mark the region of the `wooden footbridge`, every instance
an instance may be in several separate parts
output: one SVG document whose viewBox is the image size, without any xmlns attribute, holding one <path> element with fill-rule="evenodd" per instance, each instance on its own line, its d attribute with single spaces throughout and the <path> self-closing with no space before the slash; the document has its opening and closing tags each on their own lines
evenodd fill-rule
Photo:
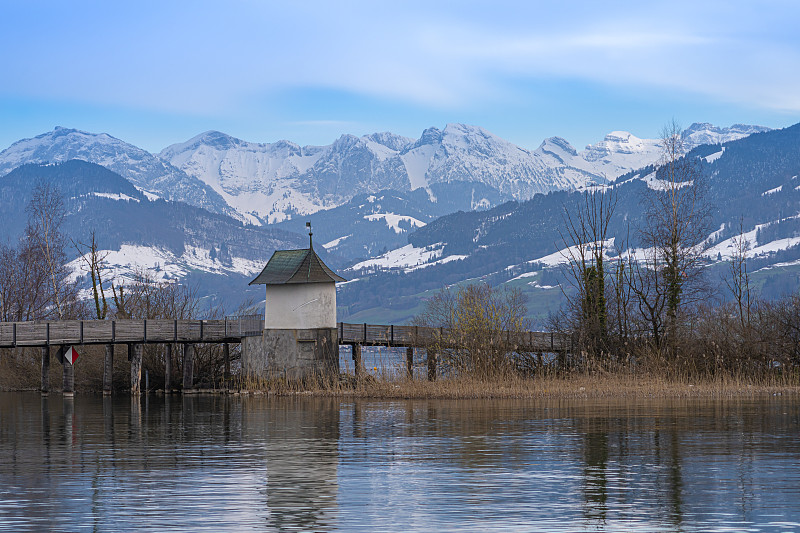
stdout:
<svg viewBox="0 0 800 533">
<path fill-rule="evenodd" d="M 183 390 L 190 390 L 193 385 L 194 344 L 214 343 L 223 345 L 226 374 L 230 372 L 229 345 L 242 342 L 242 338 L 262 335 L 265 320 L 260 314 L 214 320 L 173 320 L 169 319 L 125 320 L 83 320 L 8 322 L 0 322 L 0 348 L 41 348 L 42 392 L 49 392 L 49 369 L 52 348 L 64 367 L 64 392 L 70 395 L 74 389 L 73 365 L 63 354 L 69 346 L 105 345 L 103 387 L 104 393 L 111 393 L 114 345 L 126 345 L 131 366 L 131 393 L 140 394 L 143 345 L 148 344 L 161 344 L 167 347 L 165 375 L 170 379 L 173 351 L 181 349 L 183 360 Z M 428 376 L 435 379 L 436 367 L 436 355 L 430 348 L 435 341 L 446 336 L 445 329 L 413 326 L 337 323 L 339 344 L 352 346 L 356 372 L 361 369 L 361 349 L 363 345 L 374 346 L 406 347 L 409 375 L 412 371 L 414 348 L 428 348 Z M 547 332 L 503 332 L 504 341 L 517 351 L 532 352 L 563 352 L 569 350 L 571 338 L 567 335 Z M 170 389 L 169 381 L 164 388 Z"/>
</svg>

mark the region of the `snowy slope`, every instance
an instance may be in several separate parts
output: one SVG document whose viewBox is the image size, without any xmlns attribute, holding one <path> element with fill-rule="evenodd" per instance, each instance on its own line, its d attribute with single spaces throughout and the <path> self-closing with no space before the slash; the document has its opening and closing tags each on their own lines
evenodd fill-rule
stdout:
<svg viewBox="0 0 800 533">
<path fill-rule="evenodd" d="M 172 145 L 161 152 L 159 157 L 204 182 L 225 198 L 237 211 L 265 222 L 278 222 L 296 214 L 306 214 L 342 204 L 356 193 L 370 190 L 369 183 L 381 169 L 409 140 L 389 133 L 376 134 L 359 138 L 345 135 L 331 145 L 323 147 L 308 146 L 303 147 L 285 140 L 269 144 L 246 142 L 218 132 L 206 132 L 184 143 Z M 366 184 L 347 184 L 356 173 Z M 359 168 L 347 168 L 355 165 Z"/>
<path fill-rule="evenodd" d="M 479 127 L 460 124 L 448 124 L 443 130 L 428 127 L 417 140 L 385 132 L 358 137 L 344 134 L 331 145 L 302 147 L 288 141 L 266 144 L 246 142 L 218 132 L 207 132 L 185 142 L 167 147 L 159 155 L 163 160 L 207 184 L 250 222 L 276 222 L 342 205 L 356 195 L 390 189 L 402 192 L 425 188 L 435 202 L 430 185 L 438 183 L 479 182 L 490 187 L 504 199 L 526 200 L 535 194 L 606 183 L 627 172 L 657 162 L 661 154 L 658 139 L 641 139 L 625 131 L 611 132 L 601 141 L 578 153 L 566 140 L 556 137 L 548 138 L 534 151 L 523 149 Z M 720 143 L 768 129 L 755 126 L 735 125 L 729 128 L 720 128 L 707 124 L 694 124 L 683 133 L 687 150 L 703 143 Z M 482 208 L 490 207 L 479 202 Z"/>
<path fill-rule="evenodd" d="M 661 145 L 659 139 L 641 139 L 626 131 L 615 131 L 608 134 L 602 141 L 588 146 L 579 153 L 564 139 L 557 137 L 546 139 L 535 152 L 551 166 L 560 170 L 569 180 L 585 180 L 585 185 L 610 181 L 626 173 L 658 162 L 661 156 Z M 769 128 L 737 124 L 727 128 L 721 128 L 705 123 L 695 123 L 681 133 L 685 152 L 704 144 L 720 144 L 742 138 L 755 133 L 769 131 Z"/>
<path fill-rule="evenodd" d="M 275 222 L 341 205 L 357 194 L 377 192 L 388 189 L 407 191 L 430 187 L 434 183 L 480 182 L 499 192 L 506 199 L 526 199 L 537 193 L 578 186 L 579 182 L 556 172 L 541 158 L 478 127 L 450 123 L 444 130 L 429 127 L 417 141 L 389 133 L 378 133 L 361 137 L 344 135 L 330 145 L 318 147 L 298 145 L 284 140 L 270 144 L 250 143 L 216 132 L 207 132 L 185 142 L 167 147 L 158 155 L 165 161 L 207 184 L 242 214 L 267 222 Z"/>
<path fill-rule="evenodd" d="M 51 131 L 35 137 L 18 141 L 0 153 L 0 177 L 23 164 L 30 163 L 50 163 L 78 159 L 101 165 L 126 178 L 138 188 L 166 199 L 181 201 L 218 213 L 235 214 L 223 198 L 197 179 L 188 175 L 146 151 L 104 133 L 98 134 L 58 127 Z"/>
<path fill-rule="evenodd" d="M 660 153 L 657 139 L 640 139 L 628 132 L 616 131 L 578 153 L 564 138 L 549 137 L 534 152 L 521 148 L 477 126 L 450 123 L 443 129 L 427 128 L 417 140 L 386 132 L 362 136 L 344 135 L 328 146 L 301 146 L 285 140 L 267 144 L 247 142 L 213 130 L 164 149 L 158 157 L 111 136 L 61 128 L 16 143 L 0 153 L 0 176 L 25 163 L 43 163 L 80 159 L 100 164 L 122 175 L 150 197 L 178 200 L 254 224 L 277 222 L 343 205 L 358 194 L 387 190 L 406 191 L 426 189 L 432 202 L 438 201 L 431 187 L 437 184 L 479 183 L 491 189 L 499 200 L 529 200 L 534 194 L 606 183 L 620 175 L 658 161 Z M 702 143 L 721 143 L 767 129 L 756 126 L 736 125 L 724 129 L 707 124 L 694 124 L 682 134 L 688 150 Z M 475 199 L 475 208 L 487 208 L 496 205 L 484 196 Z"/>
</svg>

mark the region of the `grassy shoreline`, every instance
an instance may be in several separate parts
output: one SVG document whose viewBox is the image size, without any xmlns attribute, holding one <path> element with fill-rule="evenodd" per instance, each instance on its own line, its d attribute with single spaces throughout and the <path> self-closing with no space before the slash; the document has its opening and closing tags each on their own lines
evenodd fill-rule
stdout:
<svg viewBox="0 0 800 533">
<path fill-rule="evenodd" d="M 201 385 L 186 393 L 196 394 L 287 395 L 308 395 L 322 397 L 389 399 L 493 399 L 578 398 L 665 398 L 722 397 L 774 394 L 800 395 L 800 375 L 773 373 L 758 375 L 740 375 L 718 374 L 714 376 L 695 377 L 667 371 L 635 372 L 618 371 L 573 372 L 562 374 L 548 374 L 525 378 L 513 374 L 498 378 L 444 377 L 432 382 L 420 378 L 412 380 L 395 375 L 366 375 L 357 381 L 351 374 L 341 374 L 338 380 L 311 379 L 304 382 L 277 380 L 255 380 L 236 377 L 225 387 Z M 39 362 L 29 359 L 23 363 L 4 357 L 0 362 L 0 391 L 38 391 L 40 379 Z M 75 384 L 77 394 L 98 394 L 102 392 L 102 368 L 100 358 L 86 358 L 76 376 Z M 126 362 L 119 359 L 115 360 L 114 394 L 128 394 L 129 374 Z M 51 392 L 59 395 L 61 387 L 61 370 L 58 364 L 51 366 L 50 378 Z M 163 393 L 163 381 L 153 378 L 150 393 Z"/>
<path fill-rule="evenodd" d="M 530 379 L 512 378 L 492 381 L 463 378 L 438 380 L 434 382 L 424 381 L 365 379 L 351 386 L 314 384 L 252 382 L 243 384 L 235 393 L 261 395 L 294 395 L 370 399 L 507 399 L 584 398 L 687 398 L 780 395 L 800 395 L 800 385 L 794 383 L 770 382 L 756 382 L 741 379 L 685 380 L 623 375 L 590 376 L 586 375 L 570 375 L 559 377 L 542 377 Z M 201 392 L 218 392 L 206 389 Z"/>
</svg>

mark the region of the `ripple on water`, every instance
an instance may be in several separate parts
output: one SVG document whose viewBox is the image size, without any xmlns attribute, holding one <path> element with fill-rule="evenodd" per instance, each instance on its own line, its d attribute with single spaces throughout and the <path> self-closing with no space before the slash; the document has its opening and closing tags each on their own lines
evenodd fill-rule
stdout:
<svg viewBox="0 0 800 533">
<path fill-rule="evenodd" d="M 570 401 L 345 401 L 309 398 L 145 397 L 139 403 L 123 397 L 111 399 L 80 395 L 71 403 L 54 395 L 44 401 L 34 394 L 4 393 L 0 395 L 0 531 L 399 531 L 786 531 L 800 528 L 800 407 L 795 397 L 714 400 Z"/>
</svg>

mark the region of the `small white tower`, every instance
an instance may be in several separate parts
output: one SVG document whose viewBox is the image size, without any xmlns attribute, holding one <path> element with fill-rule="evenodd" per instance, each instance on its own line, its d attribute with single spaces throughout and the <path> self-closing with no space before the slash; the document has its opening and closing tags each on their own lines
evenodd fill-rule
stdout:
<svg viewBox="0 0 800 533">
<path fill-rule="evenodd" d="M 262 271 L 249 285 L 266 285 L 265 323 L 262 337 L 249 338 L 243 345 L 242 363 L 246 371 L 252 375 L 268 378 L 278 373 L 291 377 L 304 377 L 312 373 L 328 373 L 334 370 L 338 374 L 338 333 L 336 327 L 336 282 L 346 280 L 329 268 L 314 251 L 310 223 L 306 223 L 309 230 L 309 249 L 275 251 Z"/>
</svg>

